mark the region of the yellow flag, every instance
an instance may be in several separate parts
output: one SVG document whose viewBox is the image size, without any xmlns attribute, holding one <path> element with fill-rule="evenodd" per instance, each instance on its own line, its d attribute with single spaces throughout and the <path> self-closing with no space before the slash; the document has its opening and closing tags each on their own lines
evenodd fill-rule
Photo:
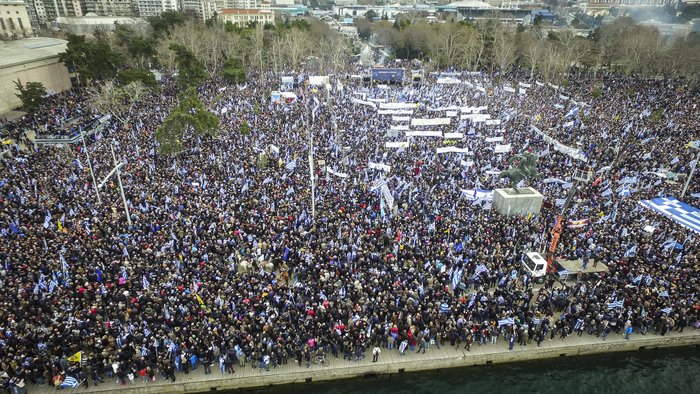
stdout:
<svg viewBox="0 0 700 394">
<path fill-rule="evenodd" d="M 82 358 L 81 351 L 80 351 L 67 358 L 67 361 L 71 362 L 75 362 L 80 363 Z"/>
<path fill-rule="evenodd" d="M 8 139 L 5 139 L 1 142 L 5 145 L 10 145 L 11 143 L 11 139 L 7 138 Z"/>
<path fill-rule="evenodd" d="M 539 113 L 536 118 L 536 122 L 539 122 L 541 120 L 541 116 Z"/>
<path fill-rule="evenodd" d="M 201 306 L 202 305 L 203 307 L 204 303 L 203 300 L 201 298 L 198 294 L 195 294 L 195 295 L 197 299 Z"/>
<path fill-rule="evenodd" d="M 63 229 L 63 227 L 60 219 L 58 219 L 57 222 L 57 226 L 59 231 L 62 231 Z"/>
<path fill-rule="evenodd" d="M 527 217 L 528 222 L 530 219 L 531 221 L 531 219 L 533 215 L 533 214 L 534 213 L 530 212 Z"/>
</svg>

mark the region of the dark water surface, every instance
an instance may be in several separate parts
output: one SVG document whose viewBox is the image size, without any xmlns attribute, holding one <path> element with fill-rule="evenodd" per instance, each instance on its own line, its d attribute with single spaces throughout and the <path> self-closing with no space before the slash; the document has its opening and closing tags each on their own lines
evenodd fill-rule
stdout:
<svg viewBox="0 0 700 394">
<path fill-rule="evenodd" d="M 382 394 L 420 394 L 437 393 L 441 394 L 474 393 L 552 393 L 561 394 L 588 393 L 641 394 L 645 393 L 670 394 L 700 393 L 700 347 L 670 349 L 654 349 L 634 352 L 507 364 L 449 369 L 439 371 L 401 374 L 360 379 L 278 386 L 244 392 L 259 394 L 309 394 L 313 393 L 352 394 L 377 393 Z"/>
</svg>

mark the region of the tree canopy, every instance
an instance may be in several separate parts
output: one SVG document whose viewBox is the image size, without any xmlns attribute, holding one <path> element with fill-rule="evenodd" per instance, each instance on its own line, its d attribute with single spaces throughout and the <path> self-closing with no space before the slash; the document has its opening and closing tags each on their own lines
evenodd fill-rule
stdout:
<svg viewBox="0 0 700 394">
<path fill-rule="evenodd" d="M 28 82 L 23 86 L 21 80 L 18 80 L 14 82 L 18 92 L 16 95 L 22 102 L 24 111 L 31 113 L 40 107 L 47 93 L 43 83 L 39 82 Z"/>
</svg>

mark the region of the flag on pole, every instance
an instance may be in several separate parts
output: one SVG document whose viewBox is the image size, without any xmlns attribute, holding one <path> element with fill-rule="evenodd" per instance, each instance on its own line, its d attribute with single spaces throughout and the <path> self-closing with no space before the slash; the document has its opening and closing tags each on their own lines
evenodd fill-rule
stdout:
<svg viewBox="0 0 700 394">
<path fill-rule="evenodd" d="M 195 294 L 195 296 L 197 300 L 201 306 L 204 306 L 204 303 L 201 297 L 197 294 Z"/>
<path fill-rule="evenodd" d="M 143 275 L 142 279 L 142 283 L 143 289 L 148 290 L 150 285 L 150 283 L 146 275 Z"/>
<path fill-rule="evenodd" d="M 498 326 L 500 327 L 504 325 L 514 325 L 514 318 L 511 317 L 511 318 L 502 319 L 498 320 Z"/>
<path fill-rule="evenodd" d="M 75 362 L 80 363 L 82 359 L 82 352 L 80 351 L 67 358 L 67 361 L 71 362 Z"/>
</svg>

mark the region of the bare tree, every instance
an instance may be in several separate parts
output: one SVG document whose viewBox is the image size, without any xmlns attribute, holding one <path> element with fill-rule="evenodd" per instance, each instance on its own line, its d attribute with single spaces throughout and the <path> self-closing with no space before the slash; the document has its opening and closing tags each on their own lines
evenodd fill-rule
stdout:
<svg viewBox="0 0 700 394">
<path fill-rule="evenodd" d="M 106 81 L 104 85 L 93 88 L 90 103 L 97 111 L 108 114 L 121 123 L 125 125 L 129 123 L 131 119 L 133 107 L 144 97 L 148 94 L 148 88 L 139 81 L 136 81 L 124 86 L 117 86 L 111 81 Z"/>
</svg>

